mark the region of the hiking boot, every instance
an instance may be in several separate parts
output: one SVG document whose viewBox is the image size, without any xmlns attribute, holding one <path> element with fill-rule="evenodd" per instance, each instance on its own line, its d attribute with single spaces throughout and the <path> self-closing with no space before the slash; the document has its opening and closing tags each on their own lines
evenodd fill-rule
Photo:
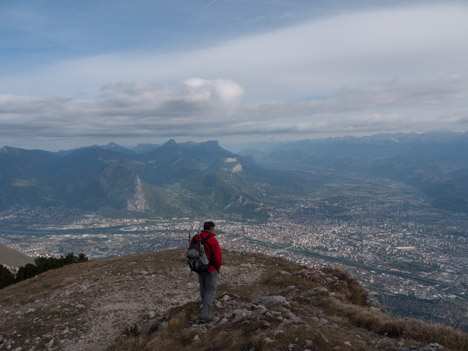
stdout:
<svg viewBox="0 0 468 351">
<path fill-rule="evenodd" d="M 209 323 L 213 322 L 213 317 L 209 316 L 207 317 L 200 317 L 199 319 L 199 323 L 203 324 L 205 323 Z"/>
</svg>

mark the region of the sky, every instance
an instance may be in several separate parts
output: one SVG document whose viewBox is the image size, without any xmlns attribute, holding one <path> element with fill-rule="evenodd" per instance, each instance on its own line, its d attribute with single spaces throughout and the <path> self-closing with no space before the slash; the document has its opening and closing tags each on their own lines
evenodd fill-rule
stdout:
<svg viewBox="0 0 468 351">
<path fill-rule="evenodd" d="M 350 135 L 360 136 L 379 133 L 441 131 L 468 131 L 468 3 L 464 1 L 376 0 L 176 0 L 30 1 L 0 0 L 0 145 L 55 150 L 112 142 L 130 146 L 145 143 L 162 143 L 172 138 L 178 141 L 219 140 L 222 146 L 262 141 L 289 140 Z"/>
</svg>

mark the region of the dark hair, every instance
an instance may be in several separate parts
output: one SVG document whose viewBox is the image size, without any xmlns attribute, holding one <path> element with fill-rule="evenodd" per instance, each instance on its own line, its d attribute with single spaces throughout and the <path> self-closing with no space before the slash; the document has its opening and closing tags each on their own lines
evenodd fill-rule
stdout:
<svg viewBox="0 0 468 351">
<path fill-rule="evenodd" d="M 206 221 L 205 223 L 204 221 L 204 230 L 210 230 L 214 229 L 215 226 L 214 222 L 210 221 Z"/>
</svg>

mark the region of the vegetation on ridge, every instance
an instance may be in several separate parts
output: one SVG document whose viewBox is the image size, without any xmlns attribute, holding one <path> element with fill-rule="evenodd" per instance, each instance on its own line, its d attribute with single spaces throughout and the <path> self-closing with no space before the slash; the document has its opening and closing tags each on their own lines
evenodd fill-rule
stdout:
<svg viewBox="0 0 468 351">
<path fill-rule="evenodd" d="M 29 263 L 24 266 L 21 266 L 15 274 L 14 274 L 4 266 L 0 265 L 0 289 L 10 285 L 36 276 L 37 275 L 52 269 L 60 268 L 75 263 L 86 262 L 89 260 L 83 252 L 76 256 L 72 253 L 70 253 L 65 256 L 62 255 L 60 258 L 39 256 L 34 259 L 35 264 Z"/>
</svg>

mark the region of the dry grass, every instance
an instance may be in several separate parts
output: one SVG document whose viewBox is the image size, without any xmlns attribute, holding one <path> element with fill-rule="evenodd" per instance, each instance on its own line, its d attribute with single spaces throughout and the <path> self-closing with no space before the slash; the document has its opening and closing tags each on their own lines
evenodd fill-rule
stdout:
<svg viewBox="0 0 468 351">
<path fill-rule="evenodd" d="M 442 345 L 447 349 L 456 350 L 468 351 L 468 334 L 451 328 L 436 324 L 430 324 L 419 320 L 411 319 L 395 319 L 382 312 L 378 311 L 351 305 L 332 299 L 321 300 L 320 307 L 330 314 L 345 317 L 349 322 L 351 326 L 367 329 L 380 335 L 384 335 L 393 338 L 403 338 L 419 342 L 424 344 L 431 343 L 438 343 Z"/>
<path fill-rule="evenodd" d="M 148 260 L 145 266 L 155 271 L 161 270 L 174 264 L 174 254 L 182 251 L 179 250 L 165 251 L 158 255 L 150 254 L 143 254 L 120 257 L 103 261 L 84 262 L 63 267 L 58 269 L 50 270 L 30 279 L 8 286 L 0 291 L 0 305 L 8 305 L 12 303 L 19 304 L 29 303 L 49 293 L 52 289 L 56 290 L 90 277 L 95 281 L 99 281 L 101 275 L 105 272 L 112 275 L 122 274 L 126 274 L 141 266 L 141 262 Z M 181 262 L 186 263 L 181 257 Z"/>
<path fill-rule="evenodd" d="M 48 271 L 41 274 L 34 278 L 29 279 L 0 290 L 0 309 L 10 312 L 1 322 L 1 328 L 5 335 L 15 332 L 10 338 L 21 345 L 22 341 L 28 339 L 32 340 L 39 336 L 57 334 L 68 326 L 70 332 L 65 336 L 69 339 L 83 335 L 89 331 L 90 327 L 87 314 L 90 306 L 103 295 L 108 293 L 112 298 L 116 296 L 115 292 L 118 284 L 114 286 L 112 282 L 118 282 L 119 277 L 132 276 L 132 272 L 136 270 L 159 273 L 163 275 L 164 270 L 178 265 L 186 265 L 181 255 L 182 251 L 171 250 L 157 254 L 144 254 L 121 257 L 108 260 L 79 263 Z M 41 342 L 41 348 L 48 340 L 47 336 Z M 15 313 L 21 309 L 22 314 L 19 318 Z M 29 307 L 33 307 L 36 311 L 26 312 Z M 80 303 L 83 307 L 77 308 L 72 305 Z M 82 322 L 75 322 L 80 318 Z M 135 289 L 140 288 L 136 284 Z M 8 318 L 10 315 L 16 318 Z M 13 336 L 17 334 L 22 337 Z"/>
<path fill-rule="evenodd" d="M 206 331 L 190 329 L 189 318 L 197 308 L 197 304 L 190 304 L 174 310 L 166 328 L 161 332 L 148 339 L 140 338 L 129 338 L 111 350 L 177 350 L 186 351 L 196 349 L 202 351 L 216 351 L 220 350 L 227 351 L 250 350 L 302 350 L 307 349 L 320 351 L 335 350 L 339 347 L 343 349 L 364 351 L 369 349 L 362 342 L 353 335 L 328 328 L 313 322 L 298 325 L 282 326 L 279 321 L 269 320 L 270 327 L 265 328 L 265 321 L 252 320 L 247 324 L 234 324 L 230 322 L 215 327 Z M 345 342 L 349 342 L 353 347 L 346 346 Z M 194 340 L 195 335 L 199 336 L 199 340 Z M 291 349 L 289 345 L 295 345 Z"/>
</svg>

